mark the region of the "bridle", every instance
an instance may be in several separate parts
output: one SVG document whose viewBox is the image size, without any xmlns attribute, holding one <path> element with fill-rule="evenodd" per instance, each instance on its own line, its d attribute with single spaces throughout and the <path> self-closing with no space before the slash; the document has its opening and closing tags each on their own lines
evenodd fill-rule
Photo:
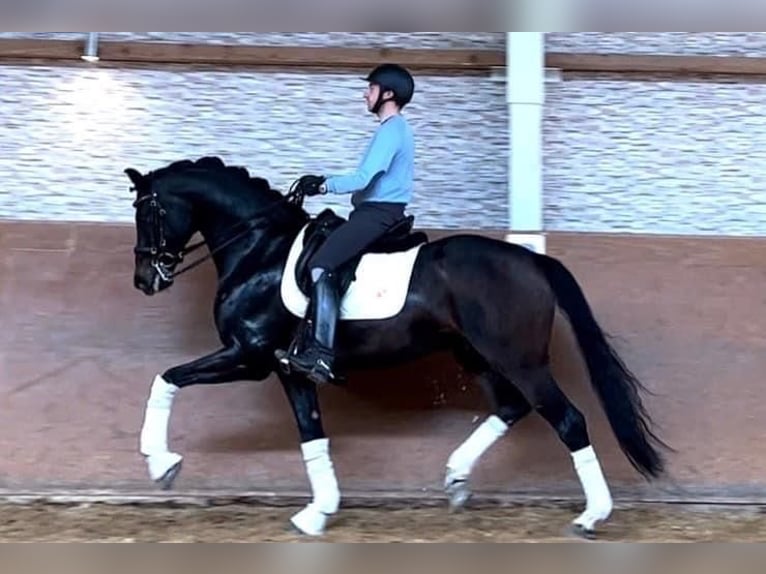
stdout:
<svg viewBox="0 0 766 574">
<path fill-rule="evenodd" d="M 194 268 L 213 256 L 217 253 L 255 228 L 257 221 L 266 213 L 280 206 L 284 203 L 291 204 L 301 207 L 305 196 L 305 191 L 298 186 L 296 179 L 291 186 L 289 192 L 279 200 L 267 206 L 248 219 L 240 222 L 232 227 L 232 231 L 244 226 L 245 227 L 210 250 L 208 254 L 201 257 L 179 269 L 171 271 L 171 268 L 182 263 L 186 255 L 195 251 L 206 244 L 206 240 L 199 241 L 176 252 L 169 250 L 165 234 L 163 222 L 167 212 L 160 202 L 157 192 L 153 191 L 138 198 L 133 202 L 133 206 L 136 210 L 144 203 L 148 202 L 150 210 L 150 244 L 146 247 L 134 247 L 134 254 L 151 256 L 151 266 L 165 282 L 170 282 L 176 277 Z M 136 187 L 130 187 L 131 192 L 136 192 Z"/>
</svg>

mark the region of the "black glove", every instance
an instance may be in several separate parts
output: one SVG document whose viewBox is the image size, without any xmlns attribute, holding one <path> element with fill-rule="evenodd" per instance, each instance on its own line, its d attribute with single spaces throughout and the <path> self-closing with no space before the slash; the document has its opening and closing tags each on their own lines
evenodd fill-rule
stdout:
<svg viewBox="0 0 766 574">
<path fill-rule="evenodd" d="M 319 187 L 324 183 L 326 179 L 324 176 L 310 175 L 303 175 L 298 182 L 298 189 L 307 196 L 314 196 L 327 192 L 323 189 Z"/>
</svg>

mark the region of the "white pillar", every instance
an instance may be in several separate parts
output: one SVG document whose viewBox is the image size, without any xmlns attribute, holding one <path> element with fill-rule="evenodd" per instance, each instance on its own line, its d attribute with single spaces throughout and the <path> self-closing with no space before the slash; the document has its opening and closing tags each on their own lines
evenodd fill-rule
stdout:
<svg viewBox="0 0 766 574">
<path fill-rule="evenodd" d="M 84 61 L 91 62 L 99 62 L 98 50 L 99 34 L 96 32 L 89 32 L 87 36 L 86 42 L 83 54 L 81 57 Z"/>
<path fill-rule="evenodd" d="M 509 224 L 511 232 L 506 238 L 510 241 L 523 244 L 539 252 L 544 252 L 543 221 L 543 110 L 545 85 L 544 32 L 508 32 L 506 48 L 506 94 L 509 116 L 509 139 L 510 149 L 508 161 L 508 186 Z"/>
</svg>

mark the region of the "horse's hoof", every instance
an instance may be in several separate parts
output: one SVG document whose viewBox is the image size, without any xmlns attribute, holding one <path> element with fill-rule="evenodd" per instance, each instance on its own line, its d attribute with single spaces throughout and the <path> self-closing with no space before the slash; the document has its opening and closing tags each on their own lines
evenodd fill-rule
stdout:
<svg viewBox="0 0 766 574">
<path fill-rule="evenodd" d="M 164 490 L 168 490 L 172 485 L 175 479 L 180 471 L 183 458 L 180 454 L 164 451 L 166 452 L 158 452 L 148 455 L 144 455 L 150 479 Z"/>
<path fill-rule="evenodd" d="M 300 534 L 314 537 L 323 536 L 328 516 L 316 510 L 310 506 L 308 506 L 290 518 L 290 523 Z"/>
<path fill-rule="evenodd" d="M 175 480 L 180 472 L 182 468 L 182 460 L 180 460 L 172 466 L 163 476 L 159 478 L 156 482 L 160 487 L 160 489 L 166 491 L 171 489 Z"/>
<path fill-rule="evenodd" d="M 594 529 L 585 527 L 584 525 L 573 523 L 570 529 L 571 532 L 574 536 L 588 540 L 596 540 L 596 533 Z"/>
<path fill-rule="evenodd" d="M 470 498 L 472 494 L 469 488 L 466 480 L 455 480 L 448 485 L 445 489 L 449 499 L 449 508 L 451 512 L 458 512 L 463 509 Z"/>
</svg>

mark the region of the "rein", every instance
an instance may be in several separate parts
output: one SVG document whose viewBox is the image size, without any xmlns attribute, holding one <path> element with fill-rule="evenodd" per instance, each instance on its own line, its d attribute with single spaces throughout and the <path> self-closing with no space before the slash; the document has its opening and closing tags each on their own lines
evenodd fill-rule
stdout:
<svg viewBox="0 0 766 574">
<path fill-rule="evenodd" d="M 134 247 L 135 254 L 147 254 L 152 256 L 152 266 L 164 281 L 169 282 L 178 276 L 196 267 L 226 247 L 242 237 L 253 229 L 257 220 L 267 213 L 288 202 L 301 207 L 306 193 L 297 187 L 298 179 L 291 186 L 289 192 L 279 200 L 258 211 L 248 219 L 240 222 L 231 228 L 233 231 L 244 224 L 245 228 L 227 239 L 212 249 L 205 255 L 175 271 L 170 271 L 167 267 L 182 263 L 185 256 L 195 251 L 207 243 L 204 239 L 182 249 L 177 253 L 168 252 L 164 232 L 163 219 L 167 212 L 160 203 L 157 193 L 153 192 L 135 200 L 133 204 L 134 208 L 138 208 L 143 202 L 148 201 L 151 209 L 151 214 L 153 245 L 145 248 Z M 131 191 L 135 191 L 135 187 L 131 187 Z"/>
</svg>

